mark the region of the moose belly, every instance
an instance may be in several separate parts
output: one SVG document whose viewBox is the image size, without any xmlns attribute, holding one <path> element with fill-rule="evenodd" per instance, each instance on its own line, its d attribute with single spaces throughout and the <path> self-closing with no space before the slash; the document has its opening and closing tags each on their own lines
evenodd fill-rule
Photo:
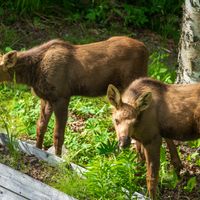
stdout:
<svg viewBox="0 0 200 200">
<path fill-rule="evenodd" d="M 176 127 L 172 127 L 173 126 L 169 127 L 165 127 L 164 129 L 161 129 L 161 136 L 165 138 L 176 140 L 183 141 L 194 140 L 200 138 L 200 133 L 198 132 L 196 127 L 194 126 L 192 126 L 184 127 L 184 129 L 180 129 Z"/>
</svg>

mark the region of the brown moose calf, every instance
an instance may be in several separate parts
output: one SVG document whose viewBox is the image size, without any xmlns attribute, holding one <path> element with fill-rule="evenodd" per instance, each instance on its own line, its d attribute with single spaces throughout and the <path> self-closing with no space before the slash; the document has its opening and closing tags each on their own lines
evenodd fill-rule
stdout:
<svg viewBox="0 0 200 200">
<path fill-rule="evenodd" d="M 67 109 L 71 95 L 96 96 L 105 95 L 109 84 L 113 84 L 123 90 L 135 79 L 147 75 L 147 71 L 148 53 L 146 48 L 142 42 L 126 37 L 120 37 L 113 37 L 105 41 L 82 45 L 73 45 L 60 40 L 52 40 L 40 46 L 21 52 L 12 51 L 0 57 L 0 82 L 5 81 L 13 81 L 14 75 L 16 78 L 16 82 L 28 85 L 32 87 L 36 95 L 41 98 L 41 110 L 40 117 L 37 124 L 37 147 L 42 148 L 43 140 L 51 114 L 54 112 L 55 116 L 54 140 L 55 152 L 60 156 L 64 138 L 64 132 L 67 119 Z"/>
<path fill-rule="evenodd" d="M 113 115 L 113 120 L 120 146 L 125 147 L 130 144 L 130 138 L 133 138 L 141 143 L 144 148 L 147 167 L 147 187 L 151 198 L 156 200 L 156 191 L 158 180 L 160 161 L 160 149 L 162 141 L 162 137 L 168 139 L 178 140 L 182 141 L 193 140 L 200 138 L 200 84 L 184 85 L 168 85 L 149 78 L 142 78 L 132 82 L 122 95 L 120 93 L 117 88 L 112 85 L 109 85 L 107 95 L 110 102 L 115 108 Z"/>
</svg>

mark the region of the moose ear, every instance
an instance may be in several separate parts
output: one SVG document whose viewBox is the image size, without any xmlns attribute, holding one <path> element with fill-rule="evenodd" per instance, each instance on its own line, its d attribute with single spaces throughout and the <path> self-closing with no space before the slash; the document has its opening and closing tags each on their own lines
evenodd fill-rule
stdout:
<svg viewBox="0 0 200 200">
<path fill-rule="evenodd" d="M 136 99 L 136 108 L 138 112 L 141 112 L 145 110 L 150 106 L 152 99 L 152 93 L 150 92 L 146 92 L 142 94 Z"/>
<path fill-rule="evenodd" d="M 4 71 L 8 70 L 8 69 L 13 67 L 13 65 L 14 67 L 17 61 L 17 51 L 12 51 L 7 53 L 4 55 L 3 55 L 0 65 L 2 65 L 4 67 Z"/>
<path fill-rule="evenodd" d="M 114 85 L 110 84 L 108 87 L 107 92 L 107 97 L 109 101 L 114 107 L 118 109 L 121 105 L 122 103 L 121 99 L 121 95 L 119 91 Z"/>
</svg>

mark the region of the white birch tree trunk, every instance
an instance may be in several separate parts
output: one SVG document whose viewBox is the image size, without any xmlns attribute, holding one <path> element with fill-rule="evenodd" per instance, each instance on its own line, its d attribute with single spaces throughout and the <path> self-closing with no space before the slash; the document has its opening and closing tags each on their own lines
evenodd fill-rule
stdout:
<svg viewBox="0 0 200 200">
<path fill-rule="evenodd" d="M 177 78 L 176 82 L 179 83 L 191 83 L 200 82 L 200 0 L 185 0 L 185 3 L 183 11 L 182 30 L 181 37 L 179 43 L 179 51 L 178 60 L 179 66 L 177 74 Z"/>
</svg>

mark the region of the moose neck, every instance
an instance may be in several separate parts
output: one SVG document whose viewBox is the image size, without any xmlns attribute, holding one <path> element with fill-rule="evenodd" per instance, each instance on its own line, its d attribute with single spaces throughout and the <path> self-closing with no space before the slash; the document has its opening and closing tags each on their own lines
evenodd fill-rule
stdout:
<svg viewBox="0 0 200 200">
<path fill-rule="evenodd" d="M 14 67 L 9 70 L 10 78 L 12 79 L 9 81 L 13 81 L 15 79 L 17 83 L 29 85 L 27 86 L 33 86 L 36 80 L 36 73 L 38 62 L 40 61 L 40 57 L 30 54 L 30 52 L 29 51 L 25 51 L 23 52 L 18 52 L 17 57 L 17 62 Z"/>
</svg>

